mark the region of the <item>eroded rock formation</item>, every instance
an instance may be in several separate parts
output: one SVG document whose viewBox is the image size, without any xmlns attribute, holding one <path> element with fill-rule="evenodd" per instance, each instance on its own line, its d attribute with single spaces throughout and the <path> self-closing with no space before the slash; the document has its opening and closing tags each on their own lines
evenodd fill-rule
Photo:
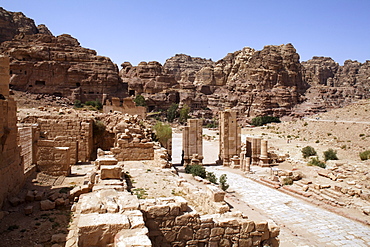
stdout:
<svg viewBox="0 0 370 247">
<path fill-rule="evenodd" d="M 83 48 L 76 39 L 66 34 L 54 37 L 45 25 L 36 26 L 33 20 L 20 13 L 8 12 L 0 7 L 0 26 L 3 34 L 0 40 L 0 52 L 11 57 L 11 87 L 22 91 L 68 97 L 72 100 L 78 99 L 83 101 L 99 99 L 103 101 L 107 98 L 141 94 L 145 97 L 148 111 L 166 109 L 174 103 L 179 104 L 180 108 L 186 104 L 194 111 L 196 116 L 204 118 L 226 108 L 235 108 L 243 118 L 250 118 L 261 115 L 288 116 L 300 116 L 343 106 L 360 99 L 369 98 L 370 60 L 364 63 L 348 60 L 341 66 L 329 57 L 314 57 L 310 60 L 300 63 L 298 54 L 292 44 L 266 46 L 260 51 L 247 47 L 233 53 L 229 53 L 222 59 L 216 62 L 206 59 L 179 54 L 166 60 L 164 66 L 157 61 L 143 62 L 136 66 L 124 61 L 121 71 L 108 57 L 98 56 L 95 50 Z"/>
</svg>

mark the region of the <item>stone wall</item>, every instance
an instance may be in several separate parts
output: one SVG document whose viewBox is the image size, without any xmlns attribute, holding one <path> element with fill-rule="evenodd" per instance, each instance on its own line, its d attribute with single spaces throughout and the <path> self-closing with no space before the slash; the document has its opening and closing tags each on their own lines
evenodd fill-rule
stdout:
<svg viewBox="0 0 370 247">
<path fill-rule="evenodd" d="M 40 127 L 40 139 L 49 140 L 54 142 L 53 147 L 70 147 L 71 163 L 74 164 L 80 161 L 85 162 L 91 160 L 91 155 L 93 151 L 93 120 L 90 118 L 82 119 L 84 118 L 74 118 L 62 117 L 58 116 L 53 118 L 38 118 L 37 122 Z M 37 156 L 41 155 L 42 151 L 41 150 Z M 39 156 L 36 160 L 40 160 Z M 42 145 L 41 143 L 39 149 Z"/>
<path fill-rule="evenodd" d="M 146 115 L 146 108 L 142 106 L 136 106 L 134 102 L 133 102 L 131 98 L 125 98 L 121 100 L 121 99 L 116 97 L 112 97 L 111 101 L 107 100 L 103 106 L 103 112 L 106 113 L 118 111 L 122 113 L 122 114 L 137 115 L 144 119 L 145 119 Z"/>
<path fill-rule="evenodd" d="M 118 124 L 114 128 L 115 136 L 115 140 L 114 147 L 110 149 L 110 150 L 119 161 L 132 160 L 154 160 L 154 144 L 151 140 L 151 130 L 142 126 L 141 120 L 138 117 L 126 115 L 125 119 Z"/>
<path fill-rule="evenodd" d="M 38 127 L 37 124 L 35 125 L 18 125 L 18 144 L 20 145 L 21 149 L 21 156 L 23 157 L 24 171 L 25 173 L 32 168 L 33 165 L 36 164 L 37 158 L 37 142 L 39 135 Z"/>
<path fill-rule="evenodd" d="M 24 171 L 20 154 L 20 149 L 17 143 L 17 132 L 18 132 L 16 124 L 17 120 L 16 115 L 16 103 L 9 93 L 9 57 L 0 56 L 0 208 L 2 207 L 3 203 L 7 196 L 17 193 L 19 189 L 23 186 L 25 178 Z"/>
<path fill-rule="evenodd" d="M 267 222 L 256 223 L 244 217 L 239 213 L 233 213 L 209 215 L 200 215 L 195 212 L 187 213 L 188 209 L 187 202 L 181 201 L 174 198 L 162 198 L 158 199 L 146 200 L 141 201 L 141 210 L 143 213 L 146 226 L 149 230 L 149 237 L 154 247 L 179 246 L 191 246 L 195 247 L 202 246 L 210 246 L 214 247 L 223 246 L 264 246 L 264 244 L 270 244 L 267 246 L 278 246 L 279 242 L 276 238 L 279 233 L 279 228 L 273 226 L 269 226 Z"/>
</svg>

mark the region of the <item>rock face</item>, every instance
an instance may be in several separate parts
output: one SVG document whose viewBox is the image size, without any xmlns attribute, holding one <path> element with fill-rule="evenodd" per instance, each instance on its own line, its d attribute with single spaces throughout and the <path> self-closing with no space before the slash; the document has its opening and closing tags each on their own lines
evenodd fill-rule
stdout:
<svg viewBox="0 0 370 247">
<path fill-rule="evenodd" d="M 222 109 L 226 106 L 234 107 L 247 116 L 264 115 L 282 115 L 290 113 L 290 109 L 300 101 L 299 95 L 306 90 L 307 86 L 302 79 L 302 67 L 299 61 L 299 56 L 291 44 L 277 46 L 267 46 L 260 52 L 248 47 L 236 52 L 229 54 L 218 62 L 199 58 L 193 58 L 183 54 L 177 55 L 167 60 L 163 67 L 158 62 L 141 63 L 135 67 L 128 63 L 124 63 L 120 74 L 127 83 L 131 94 L 143 94 L 149 102 L 161 102 L 161 106 L 167 107 L 173 103 L 187 104 L 194 110 L 204 109 L 208 107 L 215 111 Z"/>
<path fill-rule="evenodd" d="M 7 55 L 11 58 L 10 70 L 11 78 L 10 84 L 13 89 L 35 93 L 40 93 L 68 97 L 73 100 L 78 99 L 83 101 L 99 99 L 101 101 L 110 96 L 123 97 L 127 96 L 127 87 L 122 82 L 118 74 L 118 68 L 109 58 L 97 55 L 96 51 L 81 47 L 78 40 L 69 35 L 65 34 L 55 37 L 52 34 L 45 25 L 40 25 L 36 27 L 34 21 L 26 17 L 21 13 L 16 13 L 10 12 L 0 9 L 0 26 L 4 35 L 1 36 L 0 53 Z"/>
<path fill-rule="evenodd" d="M 69 35 L 65 34 L 55 37 L 49 34 L 34 34 L 32 35 L 18 35 L 11 41 L 5 41 L 0 46 L 0 52 L 7 55 L 11 58 L 10 70 L 11 78 L 10 84 L 13 89 L 35 93 L 42 93 L 60 96 L 68 97 L 73 100 L 78 99 L 83 101 L 100 99 L 102 101 L 105 96 L 124 96 L 127 90 L 118 75 L 118 68 L 109 58 L 97 55 L 95 51 L 81 47 L 78 40 Z"/>
<path fill-rule="evenodd" d="M 292 44 L 276 46 L 272 45 L 266 46 L 260 51 L 247 47 L 233 53 L 229 53 L 222 59 L 216 62 L 206 59 L 180 54 L 166 60 L 164 66 L 157 61 L 141 62 L 137 67 L 128 62 L 121 64 L 121 70 L 107 57 L 98 56 L 96 51 L 81 47 L 78 40 L 66 34 L 54 37 L 44 24 L 36 27 L 35 22 L 20 13 L 8 12 L 0 7 L 0 26 L 2 33 L 0 40 L 0 53 L 7 55 L 11 58 L 11 88 L 19 90 L 68 97 L 72 100 L 78 99 L 82 101 L 99 99 L 103 102 L 106 98 L 117 97 L 122 98 L 128 95 L 144 95 L 149 110 L 165 110 L 175 103 L 182 107 L 188 105 L 197 117 L 207 118 L 226 108 L 232 108 L 238 111 L 240 116 L 245 119 L 263 115 L 284 116 L 301 116 L 343 106 L 357 100 L 370 97 L 370 60 L 364 63 L 348 60 L 341 66 L 329 57 L 314 57 L 308 61 L 300 63 L 298 54 Z"/>
<path fill-rule="evenodd" d="M 32 19 L 26 17 L 23 13 L 19 12 L 11 12 L 7 11 L 1 7 L 0 8 L 0 28 L 1 30 L 0 43 L 4 41 L 12 40 L 16 35 L 21 34 L 27 34 L 27 35 L 39 33 L 39 30 Z M 44 24 L 42 27 L 43 33 L 45 29 L 45 28 Z"/>
<path fill-rule="evenodd" d="M 312 59 L 302 63 L 304 70 L 304 80 L 311 86 L 304 95 L 305 99 L 301 105 L 297 105 L 293 111 L 297 117 L 312 113 L 323 112 L 332 109 L 345 106 L 357 101 L 360 99 L 366 99 L 370 97 L 370 86 L 369 82 L 370 76 L 370 61 L 367 61 L 363 64 L 356 61 L 348 60 L 341 66 L 329 57 L 313 57 Z"/>
</svg>

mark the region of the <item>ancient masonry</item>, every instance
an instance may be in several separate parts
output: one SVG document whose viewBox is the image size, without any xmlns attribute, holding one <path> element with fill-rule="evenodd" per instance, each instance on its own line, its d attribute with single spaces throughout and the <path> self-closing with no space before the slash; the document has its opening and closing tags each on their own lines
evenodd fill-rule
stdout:
<svg viewBox="0 0 370 247">
<path fill-rule="evenodd" d="M 203 149 L 202 140 L 202 120 L 200 119 L 188 119 L 187 126 L 184 127 L 183 134 L 183 141 L 182 145 L 183 155 L 183 165 L 196 164 L 201 164 L 203 159 L 203 152 L 202 147 Z"/>
<path fill-rule="evenodd" d="M 4 199 L 8 196 L 17 192 L 23 186 L 25 178 L 20 153 L 20 149 L 17 143 L 17 137 L 18 129 L 17 131 L 16 103 L 9 93 L 9 58 L 4 56 L 0 56 L 0 152 L 0 208 L 2 207 Z"/>
<path fill-rule="evenodd" d="M 105 102 L 105 105 L 103 105 L 103 112 L 106 113 L 111 113 L 117 111 L 123 113 L 123 114 L 136 115 L 140 116 L 144 120 L 146 116 L 146 107 L 142 106 L 136 106 L 132 99 L 133 98 L 127 98 L 121 99 L 117 97 L 112 97 L 111 101 L 108 98 Z"/>
<path fill-rule="evenodd" d="M 232 166 L 232 162 L 236 169 L 240 167 L 239 162 L 239 157 L 241 150 L 241 129 L 238 125 L 237 120 L 237 112 L 230 110 L 226 110 L 219 113 L 219 122 L 220 142 L 219 140 L 220 150 L 219 159 L 224 166 Z"/>
<path fill-rule="evenodd" d="M 175 182 L 185 190 L 190 200 L 196 200 L 199 205 L 213 214 L 201 215 L 194 210 L 183 197 L 177 196 L 169 198 L 145 199 L 139 199 L 127 191 L 127 186 L 123 171 L 124 167 L 122 162 L 118 162 L 109 151 L 99 150 L 94 170 L 86 174 L 83 185 L 76 187 L 70 191 L 70 199 L 78 202 L 72 206 L 74 217 L 66 242 L 66 247 L 85 246 L 107 246 L 113 244 L 118 247 L 131 246 L 155 247 L 172 246 L 229 246 L 233 244 L 239 246 L 257 246 L 266 245 L 275 247 L 279 245 L 278 237 L 279 233 L 279 228 L 266 222 L 253 222 L 239 212 L 231 212 L 224 200 L 225 192 L 213 185 L 208 185 L 206 193 L 185 180 L 177 178 Z"/>
</svg>

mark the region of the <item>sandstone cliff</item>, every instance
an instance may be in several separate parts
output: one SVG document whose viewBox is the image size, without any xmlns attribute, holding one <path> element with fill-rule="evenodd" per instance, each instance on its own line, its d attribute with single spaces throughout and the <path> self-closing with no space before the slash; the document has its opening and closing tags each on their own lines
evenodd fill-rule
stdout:
<svg viewBox="0 0 370 247">
<path fill-rule="evenodd" d="M 16 35 L 21 34 L 35 34 L 40 32 L 40 29 L 43 33 L 47 32 L 51 33 L 50 32 L 45 25 L 41 25 L 40 28 L 36 26 L 32 19 L 26 17 L 23 13 L 19 12 L 13 12 L 7 11 L 0 6 L 0 29 L 1 31 L 0 42 L 12 40 Z"/>
<path fill-rule="evenodd" d="M 266 46 L 260 51 L 247 47 L 235 52 L 227 54 L 224 58 L 216 62 L 208 59 L 193 57 L 183 54 L 178 54 L 166 60 L 164 66 L 157 61 L 141 62 L 137 67 L 128 62 L 123 63 L 121 71 L 108 57 L 98 56 L 95 50 L 83 48 L 76 39 L 66 34 L 54 37 L 45 25 L 36 26 L 33 20 L 20 13 L 10 12 L 0 8 L 0 26 L 2 35 L 0 39 L 0 52 L 11 57 L 11 88 L 23 91 L 69 97 L 71 100 L 79 99 L 83 101 L 99 99 L 103 101 L 107 97 L 122 97 L 141 94 L 145 97 L 149 111 L 154 110 L 166 109 L 175 102 L 181 106 L 188 104 L 198 117 L 210 117 L 218 111 L 228 107 L 238 110 L 242 119 L 261 115 L 288 116 L 301 116 L 343 106 L 361 99 L 370 98 L 370 60 L 364 63 L 348 60 L 341 66 L 329 57 L 314 57 L 310 60 L 301 63 L 297 52 L 292 44 L 276 46 L 272 45 Z"/>
<path fill-rule="evenodd" d="M 16 12 L 10 12 L 0 8 L 0 26 L 2 34 L 0 42 L 0 53 L 9 56 L 11 60 L 10 69 L 11 79 L 10 84 L 13 89 L 35 93 L 48 94 L 67 97 L 73 100 L 78 99 L 84 101 L 97 99 L 101 101 L 110 96 L 123 97 L 127 96 L 127 85 L 123 84 L 118 72 L 118 68 L 109 58 L 97 55 L 96 51 L 81 47 L 78 40 L 67 34 L 54 37 L 47 27 L 43 25 L 36 26 L 33 20 L 26 17 L 24 14 Z"/>
</svg>

